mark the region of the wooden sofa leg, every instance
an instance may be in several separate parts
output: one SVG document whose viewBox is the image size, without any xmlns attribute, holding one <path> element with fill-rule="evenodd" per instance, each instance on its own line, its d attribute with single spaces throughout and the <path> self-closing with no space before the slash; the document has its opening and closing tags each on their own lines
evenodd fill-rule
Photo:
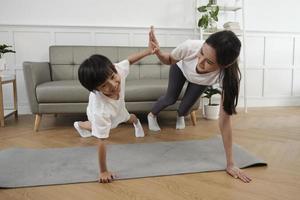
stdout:
<svg viewBox="0 0 300 200">
<path fill-rule="evenodd" d="M 192 111 L 190 114 L 193 126 L 197 125 L 196 124 L 196 111 Z"/>
<path fill-rule="evenodd" d="M 34 127 L 34 131 L 37 132 L 38 131 L 42 116 L 41 114 L 36 114 Z"/>
</svg>

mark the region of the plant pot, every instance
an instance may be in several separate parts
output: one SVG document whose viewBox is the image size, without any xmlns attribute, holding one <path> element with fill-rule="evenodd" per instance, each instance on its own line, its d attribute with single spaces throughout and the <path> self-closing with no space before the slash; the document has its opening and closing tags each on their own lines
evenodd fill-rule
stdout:
<svg viewBox="0 0 300 200">
<path fill-rule="evenodd" d="M 6 66 L 6 62 L 5 58 L 0 58 L 0 70 L 5 70 L 6 67 L 4 66 Z"/>
<path fill-rule="evenodd" d="M 204 105 L 204 113 L 203 113 L 205 118 L 211 120 L 217 120 L 219 117 L 219 110 L 220 106 L 219 104 L 215 104 L 213 105 Z"/>
<path fill-rule="evenodd" d="M 217 22 L 212 19 L 209 19 L 209 23 L 207 29 L 206 27 L 205 32 L 212 33 L 216 32 L 218 30 L 217 26 Z"/>
</svg>

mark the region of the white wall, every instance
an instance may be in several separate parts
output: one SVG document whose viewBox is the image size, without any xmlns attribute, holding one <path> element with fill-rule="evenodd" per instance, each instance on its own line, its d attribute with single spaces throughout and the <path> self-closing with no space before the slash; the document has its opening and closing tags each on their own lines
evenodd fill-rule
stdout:
<svg viewBox="0 0 300 200">
<path fill-rule="evenodd" d="M 299 0 L 287 0 L 283 1 L 279 0 L 246 0 L 247 13 L 246 16 L 247 20 L 246 24 L 247 30 L 254 30 L 276 32 L 278 31 L 283 32 L 300 32 L 299 17 L 300 16 L 299 11 L 299 7 L 300 3 Z"/>
<path fill-rule="evenodd" d="M 49 0 L 1 0 L 0 14 L 1 12 L 0 24 L 6 24 L 57 25 L 90 26 L 137 27 L 144 27 L 154 23 L 158 27 L 176 27 L 189 28 L 193 26 L 194 20 L 193 16 L 194 0 L 129 0 L 127 1 L 117 0 Z"/>
<path fill-rule="evenodd" d="M 29 113 L 29 107 L 24 82 L 22 67 L 23 61 L 48 61 L 48 49 L 50 45 L 95 45 L 146 46 L 148 27 L 153 24 L 157 27 L 157 34 L 162 46 L 174 46 L 189 38 L 199 38 L 198 34 L 195 30 L 195 17 L 194 0 L 166 0 L 162 1 L 154 0 L 150 1 L 142 0 L 119 1 L 113 0 L 108 1 L 100 0 L 79 0 L 75 1 L 67 0 L 54 0 L 50 1 L 42 0 L 28 0 L 24 1 L 10 0 L 0 0 L 0 43 L 12 44 L 17 54 L 5 54 L 8 64 L 7 73 L 16 73 L 18 78 L 17 82 L 18 86 L 19 105 L 20 113 Z M 253 0 L 245 0 L 246 10 L 246 27 L 247 33 L 246 42 L 247 78 L 248 85 L 247 92 L 249 106 L 267 106 L 300 105 L 300 27 L 295 20 L 300 17 L 297 12 L 293 12 L 300 4 L 297 0 L 275 1 L 267 0 L 263 1 Z M 5 106 L 10 108 L 12 104 L 11 86 L 4 86 Z M 235 16 L 231 13 L 220 13 L 220 21 L 232 20 Z M 218 0 L 219 4 L 233 5 L 234 0 Z M 241 88 L 241 97 L 243 97 L 243 88 Z M 240 12 L 236 17 L 240 20 Z"/>
</svg>

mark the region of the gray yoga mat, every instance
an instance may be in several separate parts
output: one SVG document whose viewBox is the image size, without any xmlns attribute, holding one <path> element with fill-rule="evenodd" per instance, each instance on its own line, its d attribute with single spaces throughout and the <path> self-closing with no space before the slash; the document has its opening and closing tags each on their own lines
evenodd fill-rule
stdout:
<svg viewBox="0 0 300 200">
<path fill-rule="evenodd" d="M 226 166 L 225 154 L 221 137 L 214 137 L 203 140 L 195 140 L 172 142 L 163 142 L 136 144 L 122 144 L 108 145 L 107 152 L 107 164 L 109 169 L 117 174 L 119 179 L 125 179 L 179 174 L 190 173 L 224 170 Z M 40 149 L 13 148 L 0 151 L 0 188 L 10 188 L 72 183 L 89 182 L 97 181 L 98 175 L 98 167 L 97 146 L 85 147 L 62 148 Z M 234 158 L 237 166 L 243 168 L 255 165 L 266 165 L 266 162 L 260 159 L 248 152 L 238 145 L 234 144 L 233 149 Z"/>
</svg>

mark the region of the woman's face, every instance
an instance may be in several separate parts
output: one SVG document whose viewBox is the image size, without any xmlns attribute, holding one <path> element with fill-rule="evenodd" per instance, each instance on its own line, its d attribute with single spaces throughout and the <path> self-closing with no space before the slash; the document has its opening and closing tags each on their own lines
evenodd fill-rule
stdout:
<svg viewBox="0 0 300 200">
<path fill-rule="evenodd" d="M 220 68 L 218 63 L 217 62 L 216 53 L 215 49 L 210 46 L 206 43 L 204 43 L 197 55 L 198 59 L 198 62 L 196 68 L 197 73 L 202 74 L 203 74 L 215 71 L 219 69 Z"/>
</svg>

